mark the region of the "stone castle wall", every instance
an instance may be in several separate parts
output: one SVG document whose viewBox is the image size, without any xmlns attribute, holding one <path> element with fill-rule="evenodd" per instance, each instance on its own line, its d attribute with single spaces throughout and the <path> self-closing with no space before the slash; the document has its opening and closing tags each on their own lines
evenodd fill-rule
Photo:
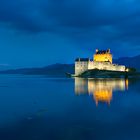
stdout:
<svg viewBox="0 0 140 140">
<path fill-rule="evenodd" d="M 109 62 L 95 62 L 97 61 L 93 62 L 95 61 L 90 61 L 88 65 L 88 68 L 89 70 L 94 69 L 105 70 L 118 71 L 125 71 L 125 66 L 121 65 L 112 64 Z"/>
<path fill-rule="evenodd" d="M 96 54 L 93 56 L 93 60 L 96 62 L 107 62 L 107 61 L 111 63 L 112 63 L 112 54 L 108 53 L 104 54 Z"/>
<path fill-rule="evenodd" d="M 86 71 L 88 70 L 89 62 L 87 61 L 76 61 L 75 64 L 75 75 L 77 75 L 81 74 Z"/>
<path fill-rule="evenodd" d="M 112 64 L 109 62 L 103 62 L 89 61 L 76 61 L 75 64 L 75 75 L 77 75 L 81 74 L 86 71 L 89 70 L 96 69 L 103 70 L 118 71 L 125 71 L 126 69 L 126 67 L 122 65 Z"/>
</svg>

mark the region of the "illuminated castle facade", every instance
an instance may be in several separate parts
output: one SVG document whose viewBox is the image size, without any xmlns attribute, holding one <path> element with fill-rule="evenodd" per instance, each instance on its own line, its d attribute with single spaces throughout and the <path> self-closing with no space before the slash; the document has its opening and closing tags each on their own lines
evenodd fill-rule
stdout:
<svg viewBox="0 0 140 140">
<path fill-rule="evenodd" d="M 75 61 L 75 75 L 77 76 L 88 70 L 96 69 L 103 70 L 118 71 L 126 71 L 126 67 L 124 65 L 120 65 L 114 64 L 112 62 L 112 55 L 110 51 L 110 49 L 106 50 L 100 50 L 96 49 L 96 53 L 93 56 L 93 60 L 91 60 L 88 58 L 77 58 Z"/>
</svg>

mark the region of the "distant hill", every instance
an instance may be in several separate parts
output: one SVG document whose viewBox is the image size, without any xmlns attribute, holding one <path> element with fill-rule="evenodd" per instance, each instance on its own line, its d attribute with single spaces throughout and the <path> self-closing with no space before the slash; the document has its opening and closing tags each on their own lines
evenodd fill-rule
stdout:
<svg viewBox="0 0 140 140">
<path fill-rule="evenodd" d="M 52 64 L 54 65 L 45 66 L 47 67 L 37 68 L 28 68 L 18 69 L 14 69 L 2 71 L 0 71 L 0 74 L 18 74 L 33 75 L 41 75 L 56 76 L 65 76 L 66 71 L 67 72 L 72 73 L 74 73 L 74 65 L 72 64 Z"/>
<path fill-rule="evenodd" d="M 27 68 L 19 69 L 15 69 L 0 71 L 0 74 L 17 74 L 34 75 L 40 75 L 55 76 L 55 77 L 58 76 L 65 76 L 65 73 L 70 73 L 74 74 L 74 64 L 61 64 L 57 63 L 57 64 L 50 65 L 45 67 L 39 68 Z M 113 62 L 113 63 L 126 65 L 126 66 L 130 67 L 134 67 L 135 68 L 139 71 L 140 71 L 140 55 L 133 57 L 123 57 L 118 59 L 114 59 Z"/>
<path fill-rule="evenodd" d="M 124 57 L 117 59 L 116 58 L 113 62 L 118 64 L 122 64 L 128 67 L 133 67 L 137 69 L 139 72 L 140 70 L 140 55 L 133 57 Z"/>
</svg>

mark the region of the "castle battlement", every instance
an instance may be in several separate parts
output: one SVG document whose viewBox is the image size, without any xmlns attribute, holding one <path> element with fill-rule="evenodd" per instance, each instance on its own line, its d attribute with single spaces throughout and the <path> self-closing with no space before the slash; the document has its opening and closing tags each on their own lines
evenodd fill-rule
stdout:
<svg viewBox="0 0 140 140">
<path fill-rule="evenodd" d="M 99 62 L 108 62 L 112 63 L 112 55 L 110 51 L 110 49 L 106 50 L 100 50 L 96 49 L 96 52 L 93 56 L 93 60 Z"/>
<path fill-rule="evenodd" d="M 93 60 L 91 60 L 88 58 L 77 58 L 75 61 L 75 75 L 77 76 L 82 73 L 88 70 L 96 69 L 103 70 L 118 71 L 126 71 L 126 67 L 124 65 L 120 65 L 114 64 L 112 62 L 112 55 L 110 51 L 110 49 L 106 50 L 100 50 L 96 49 L 96 51 L 94 55 L 93 56 Z"/>
</svg>

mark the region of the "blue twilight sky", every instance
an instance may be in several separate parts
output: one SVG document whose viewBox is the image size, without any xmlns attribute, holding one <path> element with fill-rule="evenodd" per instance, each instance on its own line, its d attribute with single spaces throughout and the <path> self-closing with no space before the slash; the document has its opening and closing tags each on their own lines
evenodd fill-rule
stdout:
<svg viewBox="0 0 140 140">
<path fill-rule="evenodd" d="M 45 66 L 49 64 L 56 63 L 72 63 L 76 57 L 91 57 L 94 52 L 96 48 L 102 49 L 111 48 L 115 58 L 123 56 L 134 56 L 140 54 L 140 0 L 0 0 L 0 67 L 10 67 L 14 68 L 21 67 L 26 67 Z"/>
</svg>

